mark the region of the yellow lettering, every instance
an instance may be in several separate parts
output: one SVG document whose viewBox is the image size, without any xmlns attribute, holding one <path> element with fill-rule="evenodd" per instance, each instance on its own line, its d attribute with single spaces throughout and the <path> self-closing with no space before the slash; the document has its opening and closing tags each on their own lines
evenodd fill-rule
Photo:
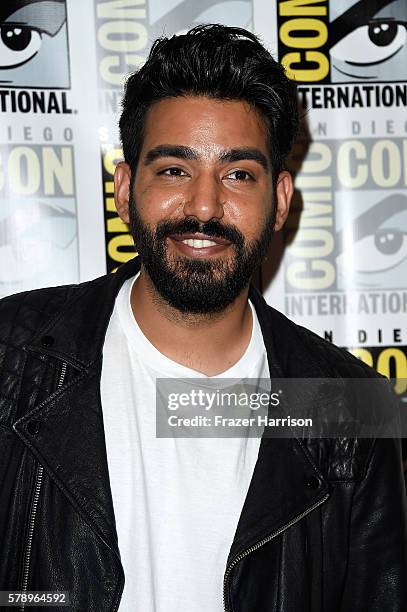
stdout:
<svg viewBox="0 0 407 612">
<path fill-rule="evenodd" d="M 294 256 L 310 258 L 326 257 L 328 255 L 332 252 L 334 246 L 334 242 L 332 234 L 326 230 L 322 229 L 304 229 L 300 228 L 297 234 L 295 243 L 291 246 L 290 251 Z M 310 246 L 309 243 L 313 243 Z"/>
<path fill-rule="evenodd" d="M 288 266 L 287 274 L 287 278 L 291 285 L 294 287 L 302 289 L 323 289 L 332 285 L 335 279 L 335 270 L 333 266 L 330 262 L 322 260 L 312 260 L 309 266 L 303 261 L 294 262 Z M 304 275 L 307 271 L 308 266 L 312 272 L 322 272 L 322 274 L 316 277 L 305 277 Z"/>
<path fill-rule="evenodd" d="M 13 149 L 9 155 L 8 166 L 8 171 L 10 187 L 13 192 L 20 195 L 33 195 L 39 190 L 41 182 L 41 173 L 40 164 L 37 155 L 31 148 L 21 146 Z"/>
<path fill-rule="evenodd" d="M 60 158 L 58 157 L 54 148 L 50 147 L 44 147 L 42 151 L 44 174 L 44 191 L 46 195 L 53 195 L 56 193 L 55 178 L 61 190 L 64 195 L 72 195 L 74 191 L 73 182 L 73 174 L 72 151 L 71 147 L 64 147 L 60 149 Z"/>
<path fill-rule="evenodd" d="M 99 42 L 104 49 L 120 53 L 135 52 L 142 50 L 147 46 L 147 32 L 145 27 L 141 22 L 128 21 L 115 21 L 106 23 L 101 26 L 98 31 L 98 38 Z"/>
<path fill-rule="evenodd" d="M 118 262 L 124 263 L 130 260 L 135 256 L 135 252 L 130 252 L 127 250 L 119 250 L 123 248 L 127 249 L 133 246 L 133 240 L 131 235 L 127 233 L 123 233 L 110 239 L 108 245 L 108 253 L 111 259 Z"/>
<path fill-rule="evenodd" d="M 307 173 L 316 173 L 323 172 L 328 169 L 330 165 L 332 160 L 332 156 L 331 149 L 325 144 L 321 142 L 312 142 L 309 148 L 308 155 L 312 159 L 304 161 L 300 172 Z"/>
<path fill-rule="evenodd" d="M 326 6 L 310 6 L 310 5 L 322 2 L 325 2 L 325 0 L 288 0 L 279 3 L 279 14 L 282 16 L 305 15 L 318 15 L 323 16 L 327 15 L 327 10 Z"/>
<path fill-rule="evenodd" d="M 310 63 L 314 62 L 318 64 L 317 68 L 306 68 L 298 69 L 291 67 L 295 64 L 301 62 L 301 54 L 298 52 L 291 52 L 286 54 L 281 61 L 291 79 L 306 82 L 318 82 L 325 78 L 329 72 L 330 65 L 326 56 L 318 51 L 306 51 L 304 55 L 306 62 Z"/>
<path fill-rule="evenodd" d="M 301 174 L 296 177 L 295 184 L 298 189 L 302 189 L 322 187 L 331 187 L 332 183 L 332 177 L 328 175 L 324 176 L 304 176 Z"/>
<path fill-rule="evenodd" d="M 112 218 L 107 220 L 107 232 L 110 233 L 127 232 L 128 234 L 128 228 L 127 224 L 124 223 L 121 218 L 117 216 L 117 217 Z"/>
<path fill-rule="evenodd" d="M 368 365 L 372 367 L 373 367 L 373 357 L 371 353 L 366 349 L 362 348 L 354 348 L 349 350 L 350 353 Z"/>
<path fill-rule="evenodd" d="M 401 176 L 401 161 L 399 149 L 395 143 L 390 140 L 380 140 L 375 143 L 372 149 L 371 159 L 372 171 L 372 176 L 376 184 L 382 187 L 392 187 L 398 182 Z M 388 155 L 387 164 L 388 171 L 386 177 L 384 170 L 385 166 L 384 161 L 384 155 Z"/>
<path fill-rule="evenodd" d="M 407 358 L 403 351 L 395 347 L 384 349 L 379 355 L 377 363 L 377 371 L 390 379 L 390 370 L 391 360 L 394 360 L 396 379 L 396 383 L 394 388 L 396 393 L 402 393 L 406 391 L 407 379 Z"/>
<path fill-rule="evenodd" d="M 107 211 L 112 212 L 117 212 L 116 209 L 113 197 L 106 197 L 105 200 L 105 207 Z"/>
<path fill-rule="evenodd" d="M 132 9 L 131 7 L 145 4 L 145 0 L 112 0 L 114 1 L 104 2 L 97 5 L 97 17 L 103 19 L 139 19 L 146 18 L 146 9 Z"/>
<path fill-rule="evenodd" d="M 107 173 L 113 176 L 115 171 L 115 167 L 117 163 L 123 159 L 123 152 L 121 148 L 113 148 L 108 150 L 104 156 L 103 161 L 104 167 Z"/>
<path fill-rule="evenodd" d="M 356 160 L 366 160 L 366 147 L 362 142 L 355 140 L 354 141 L 345 141 L 339 148 L 337 160 L 337 176 L 343 185 L 350 188 L 356 188 L 364 185 L 368 177 L 368 168 L 366 163 L 356 163 Z M 352 165 L 352 161 L 355 161 L 354 165 L 355 171 L 353 174 L 351 171 Z"/>
<path fill-rule="evenodd" d="M 103 80 L 114 85 L 118 85 L 122 86 L 125 77 L 132 67 L 135 69 L 139 68 L 143 63 L 145 58 L 136 54 L 125 54 L 124 59 L 123 70 L 121 70 L 122 67 L 121 58 L 118 56 L 109 55 L 104 57 L 100 62 L 99 67 L 100 73 Z M 119 71 L 113 70 L 119 67 Z"/>
<path fill-rule="evenodd" d="M 301 18 L 297 19 L 292 19 L 283 23 L 280 29 L 280 39 L 286 46 L 291 48 L 310 49 L 318 48 L 322 46 L 327 42 L 328 36 L 328 30 L 326 24 L 320 20 L 309 18 Z M 318 35 L 302 36 L 292 36 L 291 33 L 299 31 L 310 32 L 310 33 L 314 32 Z"/>
</svg>

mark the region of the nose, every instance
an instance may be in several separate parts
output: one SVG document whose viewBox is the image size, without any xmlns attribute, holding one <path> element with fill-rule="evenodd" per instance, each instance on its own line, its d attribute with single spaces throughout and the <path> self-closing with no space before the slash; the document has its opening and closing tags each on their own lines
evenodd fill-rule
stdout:
<svg viewBox="0 0 407 612">
<path fill-rule="evenodd" d="M 206 222 L 214 218 L 219 219 L 223 218 L 224 210 L 222 192 L 222 184 L 213 176 L 208 174 L 197 177 L 190 183 L 184 206 L 184 212 L 185 216 L 195 216 L 199 221 Z"/>
</svg>

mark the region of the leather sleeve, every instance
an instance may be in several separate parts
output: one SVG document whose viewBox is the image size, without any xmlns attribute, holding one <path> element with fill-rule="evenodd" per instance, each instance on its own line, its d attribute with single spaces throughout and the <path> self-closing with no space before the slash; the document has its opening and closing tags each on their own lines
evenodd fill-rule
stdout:
<svg viewBox="0 0 407 612">
<path fill-rule="evenodd" d="M 344 593 L 340 610 L 346 612 L 407 612 L 407 512 L 406 493 L 403 475 L 400 440 L 388 439 L 377 439 L 374 444 L 367 465 L 365 476 L 355 485 L 349 529 L 349 552 Z"/>
</svg>

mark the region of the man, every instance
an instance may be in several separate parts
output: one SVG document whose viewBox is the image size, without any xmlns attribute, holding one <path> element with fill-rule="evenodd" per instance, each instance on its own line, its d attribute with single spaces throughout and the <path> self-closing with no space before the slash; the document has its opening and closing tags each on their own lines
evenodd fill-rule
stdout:
<svg viewBox="0 0 407 612">
<path fill-rule="evenodd" d="M 293 181 L 283 165 L 297 130 L 295 88 L 252 33 L 219 25 L 197 27 L 184 35 L 156 41 L 145 65 L 128 79 L 120 125 L 125 162 L 118 165 L 115 177 L 115 198 L 120 217 L 130 224 L 140 256 L 113 274 L 82 285 L 41 290 L 4 299 L 0 306 L 1 446 L 1 589 L 68 591 L 70 610 L 159 612 L 272 611 L 308 612 L 401 611 L 406 609 L 406 505 L 399 444 L 392 439 L 281 439 L 245 437 L 229 439 L 159 438 L 155 437 L 155 379 L 208 378 L 375 378 L 370 368 L 274 311 L 250 284 L 251 275 L 267 251 L 272 233 L 281 229 L 288 213 Z"/>
</svg>

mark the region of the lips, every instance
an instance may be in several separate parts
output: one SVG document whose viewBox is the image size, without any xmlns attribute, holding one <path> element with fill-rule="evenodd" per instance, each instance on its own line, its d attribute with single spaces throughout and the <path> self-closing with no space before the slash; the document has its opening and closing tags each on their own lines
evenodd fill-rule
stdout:
<svg viewBox="0 0 407 612">
<path fill-rule="evenodd" d="M 205 248 L 213 246 L 221 245 L 223 246 L 232 244 L 231 242 L 223 238 L 216 236 L 212 236 L 201 233 L 186 233 L 184 234 L 173 234 L 169 237 L 177 242 L 181 242 L 190 246 L 194 248 Z"/>
<path fill-rule="evenodd" d="M 169 235 L 168 237 L 175 247 L 178 252 L 188 257 L 197 258 L 216 256 L 226 250 L 232 243 L 226 239 L 197 232 L 193 233 L 173 234 Z"/>
</svg>

